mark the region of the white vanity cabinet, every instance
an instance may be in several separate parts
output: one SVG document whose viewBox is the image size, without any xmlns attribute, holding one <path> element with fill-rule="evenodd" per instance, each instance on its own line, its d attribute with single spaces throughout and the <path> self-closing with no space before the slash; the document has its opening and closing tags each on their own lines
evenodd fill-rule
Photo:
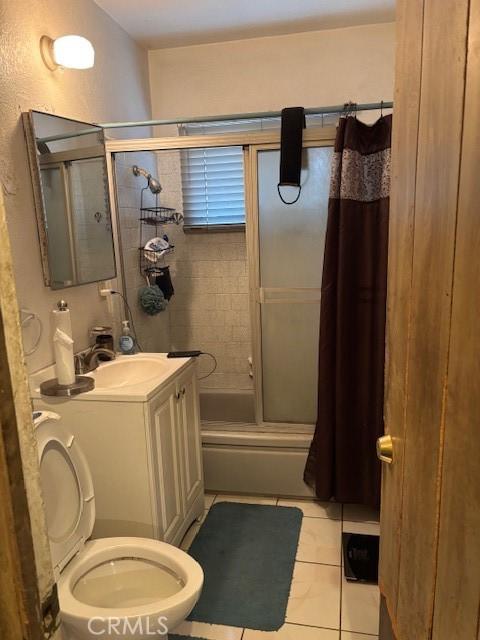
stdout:
<svg viewBox="0 0 480 640">
<path fill-rule="evenodd" d="M 156 485 L 158 520 L 162 529 L 161 539 L 170 542 L 176 539 L 176 534 L 188 514 L 194 509 L 199 494 L 203 494 L 203 475 L 202 470 L 199 410 L 196 376 L 189 369 L 179 375 L 177 380 L 168 386 L 146 405 L 146 419 L 151 437 L 152 460 Z"/>
<path fill-rule="evenodd" d="M 200 490 L 203 494 L 203 475 L 199 399 L 196 376 L 187 371 L 179 376 L 177 384 L 178 412 L 178 420 L 182 441 L 180 451 L 184 454 L 181 465 L 183 476 L 183 486 L 184 506 L 186 513 L 191 509 Z"/>
<path fill-rule="evenodd" d="M 89 463 L 94 483 L 96 507 L 96 524 L 92 537 L 129 536 L 152 537 L 178 545 L 192 522 L 204 514 L 204 489 L 201 448 L 199 405 L 195 362 L 184 359 L 173 365 L 174 369 L 165 379 L 154 383 L 149 389 L 129 387 L 114 393 L 102 388 L 71 398 L 48 398 L 33 394 L 34 409 L 57 412 L 77 439 Z M 142 354 L 142 357 L 159 358 L 164 354 Z"/>
</svg>

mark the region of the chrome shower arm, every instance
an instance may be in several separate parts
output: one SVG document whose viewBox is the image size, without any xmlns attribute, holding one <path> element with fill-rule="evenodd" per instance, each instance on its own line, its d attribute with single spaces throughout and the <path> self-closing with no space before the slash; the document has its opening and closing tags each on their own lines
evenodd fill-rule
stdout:
<svg viewBox="0 0 480 640">
<path fill-rule="evenodd" d="M 148 187 L 153 194 L 158 194 L 162 191 L 162 187 L 158 179 L 154 178 L 151 174 L 144 169 L 135 165 L 132 168 L 133 174 L 138 177 L 139 176 L 143 176 L 147 181 Z"/>
</svg>

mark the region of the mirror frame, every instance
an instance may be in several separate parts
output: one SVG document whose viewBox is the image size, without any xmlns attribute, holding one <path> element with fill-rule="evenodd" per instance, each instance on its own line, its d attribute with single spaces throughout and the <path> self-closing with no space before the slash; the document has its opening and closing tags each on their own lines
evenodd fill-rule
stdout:
<svg viewBox="0 0 480 640">
<path fill-rule="evenodd" d="M 104 130 L 95 124 L 61 116 L 52 113 L 35 110 L 31 110 L 22 113 L 22 117 L 32 184 L 34 203 L 42 266 L 44 285 L 52 289 L 52 281 L 50 269 L 48 246 L 48 235 L 45 225 L 46 215 L 42 190 L 41 171 L 38 157 L 35 130 L 33 117 L 35 113 L 51 116 L 76 123 L 84 124 L 88 127 L 95 128 L 102 138 L 102 154 L 94 157 L 103 157 L 105 162 L 105 170 L 108 175 L 108 166 L 107 162 Z M 117 266 L 113 222 L 112 225 L 112 246 L 114 270 L 113 275 L 86 282 L 76 282 L 71 285 L 53 289 L 55 290 L 99 282 L 117 277 Z M 110 190 L 106 187 L 106 196 L 108 204 L 110 219 L 113 215 L 113 209 L 110 194 Z M 84 153 L 80 151 L 77 159 L 82 159 L 86 157 Z M 76 151 L 69 152 L 69 160 Z"/>
</svg>

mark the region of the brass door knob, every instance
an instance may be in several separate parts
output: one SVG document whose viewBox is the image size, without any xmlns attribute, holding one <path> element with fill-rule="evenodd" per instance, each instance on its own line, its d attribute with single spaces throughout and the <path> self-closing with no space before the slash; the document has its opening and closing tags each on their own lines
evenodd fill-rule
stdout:
<svg viewBox="0 0 480 640">
<path fill-rule="evenodd" d="M 376 451 L 378 459 L 383 462 L 390 464 L 393 462 L 393 441 L 391 435 L 385 435 L 377 439 L 376 446 Z"/>
</svg>

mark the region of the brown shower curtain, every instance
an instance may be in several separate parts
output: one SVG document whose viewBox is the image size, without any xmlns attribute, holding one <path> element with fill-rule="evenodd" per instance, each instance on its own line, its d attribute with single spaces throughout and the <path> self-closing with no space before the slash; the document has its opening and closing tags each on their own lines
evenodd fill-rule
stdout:
<svg viewBox="0 0 480 640">
<path fill-rule="evenodd" d="M 305 470 L 304 480 L 315 489 L 318 499 L 378 506 L 380 501 L 380 464 L 375 455 L 376 439 L 383 434 L 383 409 L 385 334 L 391 134 L 392 117 L 388 115 L 370 127 L 353 117 L 341 118 L 338 126 L 332 170 L 321 296 L 318 403 L 318 419 Z"/>
</svg>

